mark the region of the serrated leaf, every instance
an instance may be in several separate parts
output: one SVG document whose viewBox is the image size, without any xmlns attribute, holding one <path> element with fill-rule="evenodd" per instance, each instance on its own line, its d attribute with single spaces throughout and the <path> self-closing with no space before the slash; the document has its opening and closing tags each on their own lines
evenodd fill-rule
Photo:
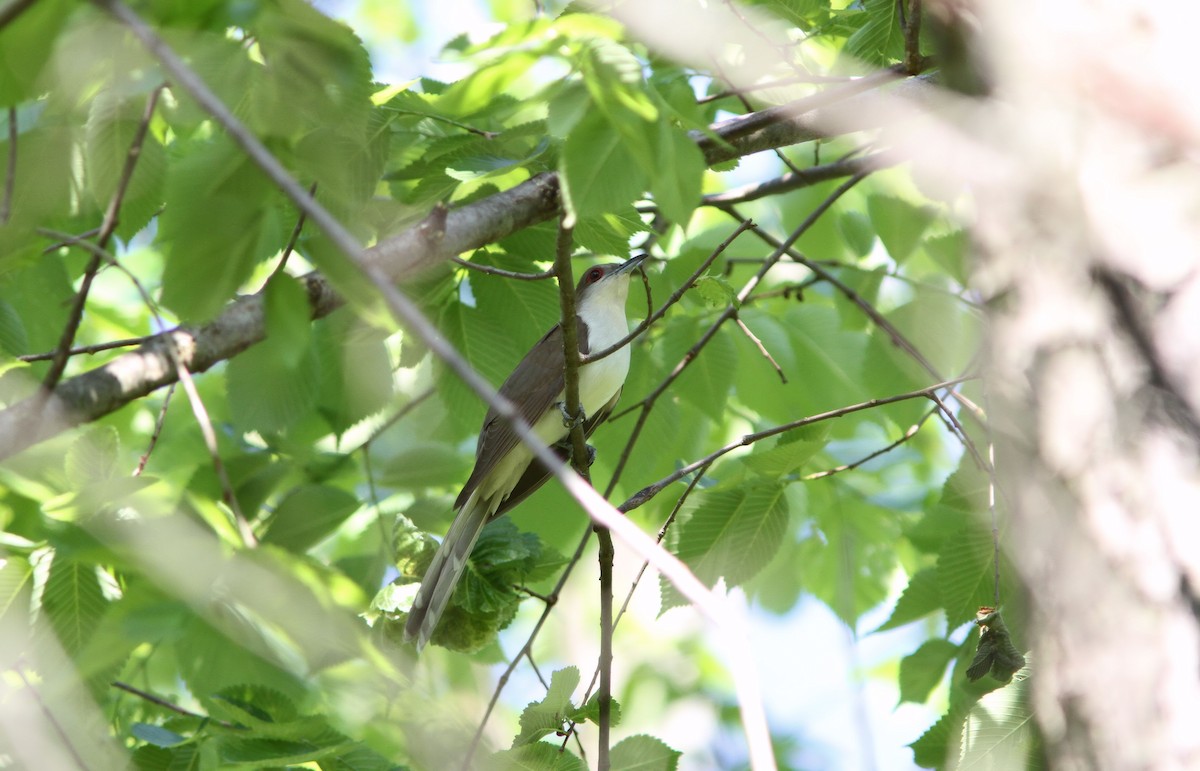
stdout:
<svg viewBox="0 0 1200 771">
<path fill-rule="evenodd" d="M 115 192 L 123 174 L 145 107 L 142 100 L 133 100 L 106 90 L 96 95 L 90 103 L 84 149 L 88 189 L 98 209 L 105 210 Z M 128 238 L 146 225 L 163 204 L 167 164 L 166 151 L 152 132 L 146 132 L 139 150 L 133 172 L 123 193 L 116 233 L 123 238 Z"/>
<path fill-rule="evenodd" d="M 613 771 L 675 771 L 682 753 L 673 749 L 655 737 L 644 735 L 637 735 L 626 738 L 611 748 L 611 767 Z"/>
<path fill-rule="evenodd" d="M 994 545 L 992 535 L 984 529 L 968 522 L 957 534 L 947 539 L 942 545 L 936 569 L 938 587 L 946 613 L 948 626 L 952 629 L 974 618 L 978 607 L 992 603 L 994 595 Z"/>
<path fill-rule="evenodd" d="M 719 489 L 692 496 L 675 527 L 673 541 L 676 555 L 687 564 L 700 579 L 711 587 L 721 577 L 732 588 L 750 579 L 772 559 L 782 542 L 788 521 L 788 505 L 783 486 L 760 482 L 747 484 L 734 489 Z M 681 604 L 682 600 L 672 586 L 662 579 L 664 609 Z"/>
<path fill-rule="evenodd" d="M 982 696 L 971 708 L 962 726 L 961 752 L 957 769 L 1024 769 L 1041 767 L 1040 740 L 1029 700 L 1029 684 L 1030 670 L 1027 666 L 1015 674 L 1010 684 Z"/>
<path fill-rule="evenodd" d="M 570 210 L 579 219 L 599 216 L 607 212 L 625 207 L 646 188 L 646 175 L 625 143 L 620 133 L 605 120 L 601 114 L 595 112 L 588 115 L 571 131 L 564 144 L 560 166 L 564 196 Z"/>
<path fill-rule="evenodd" d="M 935 568 L 924 568 L 912 576 L 897 602 L 889 619 L 877 628 L 876 632 L 896 628 L 921 618 L 941 608 L 941 597 L 938 587 L 937 572 Z"/>
<path fill-rule="evenodd" d="M 584 705 L 572 714 L 571 719 L 577 722 L 590 721 L 594 723 L 599 723 L 600 706 L 598 694 L 593 694 Z M 615 699 L 610 699 L 610 709 L 609 720 L 612 727 L 620 724 L 622 715 L 620 703 Z"/>
<path fill-rule="evenodd" d="M 631 205 L 613 212 L 607 212 L 598 216 L 582 218 L 577 221 L 574 232 L 574 240 L 579 247 L 601 254 L 612 255 L 623 258 L 629 255 L 630 241 L 636 234 L 647 231 L 647 227 Z"/>
<path fill-rule="evenodd" d="M 56 555 L 52 563 L 41 600 L 42 610 L 66 652 L 73 655 L 81 650 L 95 631 L 108 606 L 101 589 L 94 565 Z"/>
<path fill-rule="evenodd" d="M 0 51 L 4 52 L 0 65 L 0 107 L 9 107 L 37 96 L 36 89 L 37 81 L 51 54 L 56 50 L 55 41 L 61 28 L 71 16 L 72 5 L 66 0 L 50 0 L 33 4 L 28 9 L 15 15 L 0 33 Z"/>
<path fill-rule="evenodd" d="M 718 423 L 723 420 L 739 361 L 738 351 L 730 338 L 730 330 L 723 328 L 716 332 L 677 379 L 672 388 L 674 394 L 688 402 Z M 681 361 L 704 333 L 706 324 L 699 318 L 690 316 L 673 319 L 668 325 L 661 344 L 664 366 L 672 368 Z"/>
<path fill-rule="evenodd" d="M 113 478 L 119 454 L 119 435 L 115 427 L 109 426 L 92 426 L 76 439 L 68 450 L 65 461 L 66 476 L 74 488 L 81 489 L 92 484 L 103 483 Z"/>
<path fill-rule="evenodd" d="M 765 476 L 777 478 L 789 474 L 798 469 L 810 458 L 826 446 L 829 440 L 830 426 L 827 422 L 787 432 L 783 435 L 773 448 L 755 452 L 742 458 L 742 462 L 750 469 Z"/>
<path fill-rule="evenodd" d="M 267 336 L 258 346 L 270 349 L 279 362 L 289 369 L 295 370 L 306 355 L 306 349 L 312 337 L 311 312 L 306 291 L 296 279 L 285 274 L 276 274 L 268 281 L 264 291 L 264 317 Z"/>
<path fill-rule="evenodd" d="M 25 619 L 17 617 L 28 615 L 30 594 L 33 583 L 33 572 L 27 559 L 9 554 L 0 561 L 0 624 L 10 624 L 13 629 L 20 628 L 26 623 Z"/>
<path fill-rule="evenodd" d="M 807 511 L 814 526 L 811 533 L 801 541 L 796 560 L 801 585 L 835 612 L 842 620 L 853 628 L 861 614 L 876 606 L 888 595 L 888 579 L 897 562 L 895 543 L 899 533 L 895 512 L 874 505 L 858 496 L 844 492 L 835 476 L 807 483 L 805 487 L 809 497 Z"/>
<path fill-rule="evenodd" d="M 581 680 L 578 667 L 571 666 L 553 672 L 549 689 L 546 695 L 541 701 L 528 704 L 519 718 L 520 732 L 513 742 L 514 748 L 535 743 L 542 737 L 560 730 L 572 708 L 571 696 Z"/>
<path fill-rule="evenodd" d="M 650 179 L 650 187 L 661 214 L 681 227 L 686 227 L 693 211 L 700 201 L 702 179 L 706 166 L 703 156 L 696 144 L 682 131 L 664 120 L 659 120 L 654 149 L 657 169 Z"/>
<path fill-rule="evenodd" d="M 735 308 L 740 305 L 736 290 L 725 277 L 717 275 L 701 276 L 691 287 L 707 306 L 724 308 L 732 304 Z"/>
<path fill-rule="evenodd" d="M 0 298 L 0 351 L 16 356 L 23 354 L 28 350 L 29 343 L 27 334 L 21 318 L 13 306 Z"/>
<path fill-rule="evenodd" d="M 363 323 L 351 312 L 338 312 L 319 322 L 313 332 L 321 374 L 317 408 L 337 433 L 388 406 L 394 394 L 393 366 L 392 358 L 385 341 L 385 334 Z"/>
<path fill-rule="evenodd" d="M 162 303 L 187 320 L 202 320 L 215 316 L 248 277 L 255 263 L 280 249 L 284 231 L 273 202 L 276 192 L 257 168 L 229 139 L 217 138 L 208 144 L 193 147 L 173 166 L 166 188 L 166 207 L 160 221 L 159 238 L 164 247 L 167 260 L 163 275 Z"/>
<path fill-rule="evenodd" d="M 863 257 L 869 254 L 874 244 L 876 234 L 868 217 L 857 211 L 841 212 L 837 218 L 838 229 L 853 254 L 859 257 Z"/>
<path fill-rule="evenodd" d="M 901 660 L 899 678 L 900 702 L 924 703 L 932 690 L 944 677 L 948 666 L 959 652 L 961 647 L 943 639 L 933 639 L 925 642 L 914 652 Z"/>
<path fill-rule="evenodd" d="M 891 256 L 897 263 L 902 263 L 912 254 L 921 237 L 935 216 L 935 212 L 931 207 L 917 206 L 902 199 L 880 195 L 873 195 L 868 198 L 868 209 L 872 225 Z"/>
<path fill-rule="evenodd" d="M 359 507 L 359 500 L 353 495 L 338 488 L 322 485 L 305 485 L 292 491 L 280 501 L 271 520 L 267 531 L 261 540 L 265 543 L 272 543 L 295 552 L 302 552 L 317 543 L 332 532 Z"/>
<path fill-rule="evenodd" d="M 483 762 L 484 771 L 586 771 L 586 766 L 578 757 L 568 751 L 560 751 L 558 747 L 541 741 L 494 753 Z"/>
</svg>

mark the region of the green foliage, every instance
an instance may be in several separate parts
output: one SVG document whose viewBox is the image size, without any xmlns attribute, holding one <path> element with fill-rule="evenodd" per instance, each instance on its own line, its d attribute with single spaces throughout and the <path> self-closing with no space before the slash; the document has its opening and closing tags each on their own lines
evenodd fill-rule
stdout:
<svg viewBox="0 0 1200 771">
<path fill-rule="evenodd" d="M 266 176 L 230 133 L 118 22 L 86 2 L 39 0 L 0 31 L 0 171 L 13 189 L 0 230 L 0 410 L 35 392 L 49 364 L 16 358 L 57 349 L 90 256 L 56 234 L 94 234 L 111 202 L 120 203 L 108 250 L 119 262 L 94 277 L 73 346 L 144 337 L 183 321 L 201 347 L 243 328 L 247 309 L 261 307 L 265 337 L 193 376 L 198 403 L 161 389 L 0 464 L 0 649 L 17 651 L 10 686 L 49 697 L 41 711 L 81 743 L 79 752 L 142 770 L 311 767 L 360 771 L 457 767 L 485 708 L 491 665 L 517 654 L 545 598 L 556 601 L 527 658 L 551 674 L 548 689 L 514 695 L 527 663 L 500 699 L 474 759 L 478 768 L 579 769 L 588 763 L 553 735 L 573 724 L 590 742 L 600 700 L 577 693 L 596 626 L 589 558 L 553 597 L 586 518 L 554 482 L 484 530 L 430 650 L 414 665 L 401 625 L 473 461 L 473 439 L 487 408 L 410 330 L 398 327 L 363 276 Z M 901 701 L 945 706 L 945 713 L 912 748 L 917 763 L 941 767 L 1037 762 L 1023 670 L 1008 686 L 965 678 L 977 637 L 959 632 L 997 590 L 986 475 L 919 397 L 794 427 L 802 419 L 927 387 L 971 370 L 982 326 L 967 289 L 971 243 L 946 204 L 927 198 L 900 169 L 867 176 L 796 240 L 796 251 L 755 278 L 773 250 L 744 233 L 633 347 L 622 404 L 636 413 L 599 427 L 591 476 L 599 488 L 621 467 L 613 502 L 724 448 L 733 449 L 644 501 L 630 516 L 649 531 L 670 520 L 664 542 L 707 586 L 744 591 L 757 606 L 782 615 L 815 598 L 855 633 L 895 598 L 881 632 L 916 623 L 920 640 L 892 668 Z M 730 188 L 734 161 L 709 169 L 695 139 L 717 120 L 819 89 L 792 83 L 714 99 L 737 52 L 711 52 L 712 70 L 693 69 L 646 48 L 613 17 L 502 0 L 490 3 L 499 31 L 487 39 L 455 37 L 438 58 L 459 68 L 455 79 L 381 83 L 363 44 L 422 39 L 424 18 L 400 4 L 367 0 L 351 11 L 355 31 L 299 0 L 133 3 L 149 24 L 239 120 L 365 246 L 419 224 L 435 206 L 482 202 L 539 174 L 556 173 L 580 260 L 651 252 L 647 281 L 659 306 L 731 235 L 731 220 L 700 197 Z M 645 611 L 643 588 L 615 633 L 618 672 L 613 769 L 676 769 L 681 753 L 734 726 L 727 675 L 703 633 Z M 402 287 L 473 369 L 496 385 L 560 317 L 554 282 L 510 280 L 445 263 Z M 768 82 L 890 64 L 903 56 L 903 34 L 894 1 L 761 0 L 747 3 L 787 24 L 789 42 Z M 544 271 L 555 258 L 556 222 L 537 222 L 513 232 L 507 205 L 481 221 L 471 263 L 523 273 Z M 769 236 L 782 241 L 833 192 L 840 179 L 731 205 Z M 112 387 L 138 389 L 122 348 L 71 356 L 66 378 L 108 364 Z M 1015 644 L 1025 637 L 1027 609 L 1012 569 L 1002 558 L 1000 593 Z M 938 398 L 986 458 L 982 418 L 941 390 Z M 713 736 L 668 735 L 679 708 L 709 710 Z M 312 268 L 331 283 L 346 305 L 314 321 Z M 818 151 L 827 160 L 862 150 L 855 139 L 827 138 Z M 660 612 L 686 602 L 670 584 L 660 581 Z M 808 146 L 784 152 L 802 171 L 818 153 Z M 644 313 L 641 286 L 632 285 L 630 318 Z M 791 662 L 773 663 L 770 677 L 792 682 Z M 133 279 L 156 300 L 148 309 Z"/>
</svg>

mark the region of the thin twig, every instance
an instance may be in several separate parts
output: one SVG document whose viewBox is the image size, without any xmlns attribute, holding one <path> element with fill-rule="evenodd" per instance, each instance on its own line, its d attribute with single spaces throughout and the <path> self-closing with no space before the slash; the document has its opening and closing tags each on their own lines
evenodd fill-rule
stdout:
<svg viewBox="0 0 1200 771">
<path fill-rule="evenodd" d="M 272 277 L 278 274 L 282 274 L 286 267 L 289 258 L 294 250 L 304 226 L 306 219 L 306 214 L 302 209 L 298 215 L 296 223 L 284 249 L 279 263 L 272 272 Z M 315 181 L 310 187 L 308 191 L 310 196 L 315 196 L 318 185 Z"/>
<path fill-rule="evenodd" d="M 522 647 L 509 663 L 498 679 L 484 714 L 477 726 L 471 742 L 460 766 L 461 771 L 469 771 L 474 754 L 478 747 L 482 734 L 504 688 L 522 658 L 526 657 L 557 601 L 558 597 L 572 572 L 573 566 L 579 561 L 593 532 L 591 527 L 585 529 L 575 551 L 548 598 L 541 614 Z"/>
<path fill-rule="evenodd" d="M 457 256 L 451 256 L 451 261 L 465 268 L 488 274 L 516 280 L 537 281 L 553 278 L 557 273 L 552 269 L 539 273 L 523 273 L 506 270 L 469 261 Z"/>
<path fill-rule="evenodd" d="M 171 702 L 121 681 L 112 681 L 111 686 L 131 694 L 143 700 L 183 716 L 200 719 L 230 730 L 239 730 L 243 727 L 201 714 L 190 711 Z"/>
<path fill-rule="evenodd" d="M 941 380 L 946 379 L 921 352 L 882 314 L 853 289 L 824 267 L 788 246 L 786 251 L 789 258 L 806 267 L 816 275 L 836 288 L 887 334 L 894 344 L 902 349 L 933 377 Z M 944 413 L 946 419 L 952 426 L 952 430 L 960 439 L 979 468 L 986 470 L 990 467 L 953 412 L 947 409 Z M 983 411 L 957 389 L 950 394 L 975 417 L 983 422 Z M 752 231 L 767 244 L 779 248 L 781 241 L 755 226 Z M 720 207 L 736 221 L 746 221 L 733 207 Z"/>
<path fill-rule="evenodd" d="M 126 156 L 117 185 L 108 203 L 96 242 L 99 249 L 106 250 L 108 242 L 118 223 L 120 208 L 141 152 L 141 148 L 163 87 L 159 86 L 151 92 Z M 93 254 L 84 272 L 80 288 L 72 305 L 54 357 L 42 383 L 42 390 L 47 393 L 55 389 L 65 370 L 69 353 L 82 320 L 84 310 L 91 286 L 101 263 L 101 256 Z"/>
<path fill-rule="evenodd" d="M 744 334 L 758 349 L 760 353 L 771 365 L 780 377 L 783 384 L 788 382 L 785 374 L 778 363 L 773 357 L 762 342 L 749 328 L 739 316 L 735 316 L 734 321 L 738 327 Z"/>
<path fill-rule="evenodd" d="M 706 472 L 708 467 L 706 466 L 697 471 L 680 497 L 676 502 L 667 518 L 659 529 L 656 539 L 658 543 L 662 542 L 682 507 Z M 626 595 L 613 621 L 613 629 L 624 616 L 635 592 L 649 566 L 644 560 Z M 600 674 L 601 665 L 599 661 L 582 699 L 583 704 L 587 702 Z M 573 722 L 568 730 L 574 730 Z"/>
<path fill-rule="evenodd" d="M 701 200 L 703 205 L 720 206 L 746 202 L 815 185 L 827 181 L 850 176 L 869 170 L 878 170 L 895 165 L 903 160 L 898 154 L 881 151 L 868 156 L 853 158 L 846 158 L 827 164 L 815 166 L 787 173 L 769 181 L 747 185 L 704 196 Z"/>
<path fill-rule="evenodd" d="M 168 409 L 177 384 L 172 384 L 168 389 L 159 412 L 154 428 L 145 451 L 141 456 L 132 476 L 136 477 L 141 475 L 155 447 L 163 429 Z"/>
<path fill-rule="evenodd" d="M 69 357 L 84 354 L 92 354 L 114 349 L 141 345 L 147 342 L 152 336 L 144 336 L 142 337 L 116 340 L 86 346 L 74 347 L 67 352 Z M 58 354 L 55 350 L 36 354 L 30 354 L 18 356 L 18 360 L 26 362 L 42 361 L 51 359 Z M 44 233 L 49 232 L 39 227 L 37 232 Z"/>
<path fill-rule="evenodd" d="M 214 466 L 222 492 L 223 500 L 233 514 L 235 523 L 245 545 L 250 546 L 256 545 L 257 539 L 242 512 L 226 469 L 220 455 L 215 431 L 198 391 L 195 386 L 190 372 L 181 360 L 173 340 L 169 340 L 167 349 L 170 360 L 178 375 L 178 382 L 182 384 L 200 428 Z M 89 252 L 95 260 L 105 262 L 124 273 L 130 280 L 160 327 L 164 327 L 165 323 L 155 301 L 138 279 L 112 256 L 97 244 L 82 240 L 75 240 L 68 234 L 45 229 L 53 237 L 63 239 L 69 246 L 76 246 Z"/>
<path fill-rule="evenodd" d="M 649 326 L 664 316 L 668 309 L 679 301 L 712 264 L 732 243 L 739 235 L 753 226 L 753 221 L 748 221 L 739 225 L 730 235 L 723 240 L 694 272 L 664 303 L 658 310 L 650 314 L 627 335 L 611 346 L 600 351 L 586 355 L 582 359 L 584 363 L 590 363 L 607 357 L 642 334 Z"/>
<path fill-rule="evenodd" d="M 974 379 L 974 376 L 962 376 L 923 388 L 888 397 L 874 399 L 821 413 L 743 436 L 739 439 L 679 469 L 655 483 L 640 490 L 618 507 L 619 511 L 627 513 L 643 505 L 669 485 L 695 471 L 710 464 L 724 455 L 737 449 L 791 430 L 856 412 L 897 402 L 919 398 L 929 398 L 938 391 Z"/>
<path fill-rule="evenodd" d="M 935 407 L 930 410 L 915 423 L 909 427 L 901 437 L 885 446 L 862 457 L 850 463 L 802 476 L 800 480 L 811 481 L 828 477 L 836 474 L 855 469 L 883 455 L 888 453 L 907 442 L 916 435 L 926 422 L 937 412 L 939 408 Z"/>
</svg>

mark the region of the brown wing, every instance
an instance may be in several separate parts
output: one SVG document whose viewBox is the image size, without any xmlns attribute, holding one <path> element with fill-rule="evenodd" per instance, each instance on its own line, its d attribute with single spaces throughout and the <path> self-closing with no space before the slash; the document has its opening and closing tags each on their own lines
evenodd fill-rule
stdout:
<svg viewBox="0 0 1200 771">
<path fill-rule="evenodd" d="M 518 413 L 528 424 L 533 425 L 550 409 L 564 389 L 562 334 L 560 326 L 556 324 L 525 356 L 499 389 L 500 394 L 514 403 Z M 478 441 L 476 465 L 455 503 L 455 508 L 460 508 L 479 484 L 518 443 L 519 439 L 507 421 L 503 420 L 490 408 L 484 420 Z M 587 327 L 582 318 L 577 317 L 577 326 L 581 352 L 587 353 Z"/>
<path fill-rule="evenodd" d="M 503 515 L 539 489 L 551 476 L 550 470 L 536 458 L 530 464 L 510 494 L 493 515 L 493 518 Z M 590 437 L 599 424 L 605 421 L 620 398 L 621 391 L 619 390 L 610 401 L 593 415 L 587 417 L 584 426 L 585 437 Z M 565 463 L 570 463 L 572 454 L 569 439 L 552 446 L 551 450 Z"/>
</svg>

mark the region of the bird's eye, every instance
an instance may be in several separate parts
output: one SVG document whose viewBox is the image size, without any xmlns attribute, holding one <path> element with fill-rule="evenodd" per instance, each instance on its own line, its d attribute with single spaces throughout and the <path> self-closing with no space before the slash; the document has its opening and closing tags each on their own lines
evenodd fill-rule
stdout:
<svg viewBox="0 0 1200 771">
<path fill-rule="evenodd" d="M 603 268 L 598 267 L 592 267 L 586 275 L 587 280 L 589 284 L 595 283 L 601 279 L 604 274 Z"/>
</svg>

